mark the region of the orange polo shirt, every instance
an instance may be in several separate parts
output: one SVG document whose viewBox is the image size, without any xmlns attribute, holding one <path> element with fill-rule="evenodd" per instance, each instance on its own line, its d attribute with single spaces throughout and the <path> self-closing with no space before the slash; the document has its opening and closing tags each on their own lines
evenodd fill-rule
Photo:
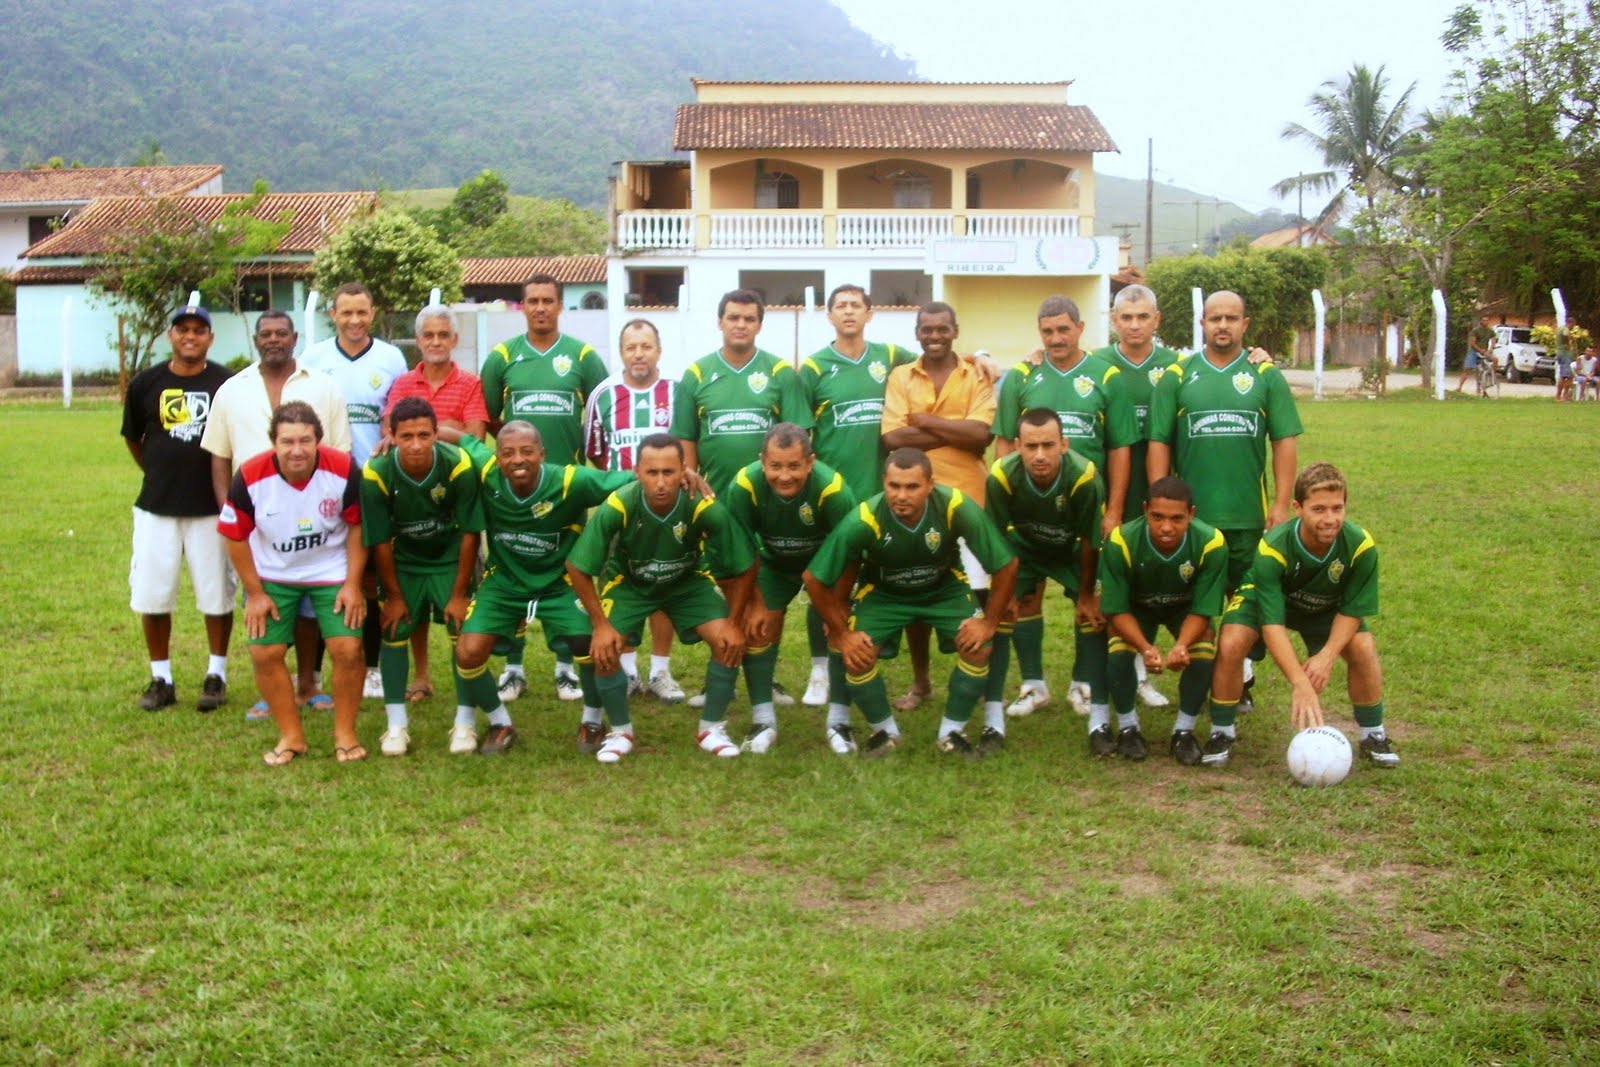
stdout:
<svg viewBox="0 0 1600 1067">
<path fill-rule="evenodd" d="M 909 412 L 923 412 L 954 420 L 974 420 L 992 428 L 997 410 L 993 389 L 985 376 L 969 360 L 958 356 L 956 364 L 940 390 L 923 368 L 923 357 L 893 369 L 888 377 L 880 430 L 885 434 L 908 425 Z M 982 457 L 958 448 L 947 446 L 928 450 L 935 483 L 957 488 L 981 507 L 984 503 L 987 468 Z"/>
</svg>

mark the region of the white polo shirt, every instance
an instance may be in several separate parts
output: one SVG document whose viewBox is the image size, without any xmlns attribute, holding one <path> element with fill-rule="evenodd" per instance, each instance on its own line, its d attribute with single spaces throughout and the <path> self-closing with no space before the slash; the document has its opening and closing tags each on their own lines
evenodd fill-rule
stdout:
<svg viewBox="0 0 1600 1067">
<path fill-rule="evenodd" d="M 271 449 L 269 431 L 272 409 L 260 368 L 256 362 L 222 383 L 213 400 L 200 446 L 207 452 L 230 460 L 232 471 L 237 472 L 244 461 L 257 454 Z M 299 400 L 309 403 L 323 424 L 323 445 L 343 451 L 351 450 L 351 436 L 345 401 L 336 382 L 326 375 L 312 373 L 303 366 L 297 366 L 283 385 L 280 402 Z"/>
</svg>

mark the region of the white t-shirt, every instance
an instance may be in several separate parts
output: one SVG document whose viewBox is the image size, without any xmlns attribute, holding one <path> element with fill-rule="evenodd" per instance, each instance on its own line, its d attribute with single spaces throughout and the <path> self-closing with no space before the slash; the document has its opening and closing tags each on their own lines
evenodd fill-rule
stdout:
<svg viewBox="0 0 1600 1067">
<path fill-rule="evenodd" d="M 406 361 L 399 349 L 385 341 L 371 338 L 366 349 L 355 357 L 348 356 L 338 347 L 337 338 L 333 337 L 317 343 L 305 351 L 302 361 L 307 368 L 333 376 L 346 401 L 351 437 L 351 453 L 357 465 L 363 465 L 382 436 L 381 416 L 394 381 L 408 370 Z"/>
</svg>

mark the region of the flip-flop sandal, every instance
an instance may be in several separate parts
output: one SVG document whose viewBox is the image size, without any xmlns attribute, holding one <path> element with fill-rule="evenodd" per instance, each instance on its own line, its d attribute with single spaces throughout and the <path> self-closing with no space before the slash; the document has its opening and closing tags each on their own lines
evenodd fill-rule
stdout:
<svg viewBox="0 0 1600 1067">
<path fill-rule="evenodd" d="M 366 748 L 358 743 L 351 746 L 335 748 L 337 762 L 343 763 L 363 761 L 367 759 L 369 754 Z"/>
<path fill-rule="evenodd" d="M 247 709 L 244 716 L 247 721 L 262 721 L 272 718 L 268 703 L 263 699 L 256 702 Z"/>
<path fill-rule="evenodd" d="M 920 706 L 925 702 L 932 699 L 933 695 L 932 691 L 923 691 L 911 689 L 891 703 L 892 708 L 897 711 L 909 712 Z"/>
<path fill-rule="evenodd" d="M 280 747 L 262 755 L 263 763 L 268 767 L 276 768 L 287 766 L 298 758 L 306 755 L 307 749 L 299 749 Z"/>
<path fill-rule="evenodd" d="M 335 707 L 334 699 L 326 693 L 316 693 L 302 705 L 304 709 L 313 711 L 332 712 Z"/>
<path fill-rule="evenodd" d="M 428 683 L 415 683 L 406 689 L 405 698 L 406 702 L 419 702 L 430 699 L 434 696 L 433 687 Z"/>
</svg>

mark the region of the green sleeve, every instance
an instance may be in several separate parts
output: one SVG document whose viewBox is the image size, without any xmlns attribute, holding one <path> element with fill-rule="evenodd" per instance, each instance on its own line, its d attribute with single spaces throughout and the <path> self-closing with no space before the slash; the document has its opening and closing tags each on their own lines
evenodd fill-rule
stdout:
<svg viewBox="0 0 1600 1067">
<path fill-rule="evenodd" d="M 797 372 L 799 387 L 803 400 L 814 421 L 818 413 L 816 409 L 816 390 L 820 380 L 820 373 L 812 359 L 808 357 L 801 365 Z"/>
<path fill-rule="evenodd" d="M 1139 433 L 1137 415 L 1124 375 L 1119 369 L 1113 368 L 1104 381 L 1108 399 L 1105 432 L 1106 448 L 1110 449 L 1134 445 L 1142 440 Z"/>
<path fill-rule="evenodd" d="M 485 526 L 480 505 L 480 481 L 476 464 L 470 462 L 462 472 L 452 474 L 451 487 L 454 493 L 454 518 L 458 529 L 464 532 L 481 533 Z M 472 454 L 466 453 L 470 459 Z"/>
<path fill-rule="evenodd" d="M 1262 625 L 1286 625 L 1286 603 L 1282 584 L 1285 571 L 1284 558 L 1263 539 L 1254 559 L 1249 579 L 1253 583 Z"/>
<path fill-rule="evenodd" d="M 602 358 L 591 346 L 585 345 L 579 357 L 580 380 L 586 400 L 608 376 L 608 371 Z"/>
<path fill-rule="evenodd" d="M 696 391 L 699 379 L 691 370 L 687 371 L 674 389 L 673 411 L 670 426 L 670 432 L 682 440 L 694 442 L 699 441 L 699 432 Z"/>
<path fill-rule="evenodd" d="M 1099 554 L 1098 578 L 1101 612 L 1106 615 L 1130 613 L 1132 609 L 1129 577 L 1131 561 L 1131 555 L 1123 533 L 1123 527 L 1116 527 L 1107 537 Z"/>
<path fill-rule="evenodd" d="M 1362 531 L 1363 537 L 1350 566 L 1350 572 L 1343 583 L 1339 614 L 1366 619 L 1379 613 L 1378 552 L 1369 533 Z"/>
<path fill-rule="evenodd" d="M 999 472 L 1001 461 L 997 460 L 992 466 L 986 479 L 985 494 L 985 511 L 995 526 L 1004 535 L 1011 529 L 1009 484 Z"/>
<path fill-rule="evenodd" d="M 1210 618 L 1220 615 L 1223 609 L 1226 584 L 1228 556 L 1225 538 L 1220 531 L 1213 530 L 1212 536 L 1202 548 L 1190 606 L 1189 614 L 1200 615 Z"/>
<path fill-rule="evenodd" d="M 862 504 L 833 529 L 806 568 L 824 585 L 830 586 L 837 582 L 849 565 L 860 558 L 861 554 L 872 544 L 876 536 L 861 514 L 866 505 Z"/>
<path fill-rule="evenodd" d="M 623 521 L 623 508 L 614 492 L 591 516 L 577 540 L 568 558 L 571 565 L 586 574 L 597 578 L 603 573 L 613 538 L 620 532 Z"/>
<path fill-rule="evenodd" d="M 573 478 L 569 488 L 569 496 L 585 508 L 593 507 L 603 502 L 613 493 L 632 483 L 636 479 L 632 471 L 608 471 L 595 468 L 575 465 Z"/>
<path fill-rule="evenodd" d="M 1269 438 L 1274 441 L 1300 435 L 1303 431 L 1296 404 L 1289 386 L 1282 373 L 1274 367 L 1264 375 L 1268 388 L 1267 428 Z"/>
<path fill-rule="evenodd" d="M 480 378 L 486 407 L 491 420 L 501 419 L 503 410 L 504 398 L 503 392 L 504 372 L 506 363 L 504 346 L 495 346 L 486 358 Z"/>
<path fill-rule="evenodd" d="M 360 488 L 362 539 L 364 545 L 369 548 L 393 540 L 393 533 L 390 511 L 390 500 L 382 479 L 371 463 L 363 466 Z"/>
<path fill-rule="evenodd" d="M 1160 377 L 1153 389 L 1149 405 L 1148 420 L 1148 440 L 1172 445 L 1176 436 L 1176 406 L 1180 375 L 1169 368 Z"/>
<path fill-rule="evenodd" d="M 755 563 L 754 547 L 747 529 L 734 522 L 729 510 L 717 501 L 712 501 L 700 511 L 695 523 L 705 535 L 710 557 L 710 570 L 719 579 L 732 578 L 742 574 Z"/>
<path fill-rule="evenodd" d="M 1104 493 L 1097 469 L 1092 461 L 1086 461 L 1086 469 L 1072 488 L 1069 511 L 1073 517 L 1074 531 L 1080 539 L 1093 543 L 1098 541 L 1104 503 Z"/>
<path fill-rule="evenodd" d="M 825 471 L 832 474 L 820 503 L 821 517 L 825 528 L 831 530 L 837 527 L 854 511 L 856 504 L 853 494 L 840 473 L 824 467 Z"/>
<path fill-rule="evenodd" d="M 782 421 L 789 422 L 806 429 L 813 428 L 815 421 L 797 373 L 792 370 L 778 372 L 780 388 L 780 416 Z"/>
<path fill-rule="evenodd" d="M 717 498 L 724 504 L 735 523 L 745 530 L 754 532 L 757 527 L 755 478 L 765 480 L 759 462 L 738 471 L 727 492 Z"/>
<path fill-rule="evenodd" d="M 951 529 L 966 540 L 967 545 L 985 569 L 992 574 L 1016 559 L 1015 551 L 988 515 L 972 500 L 965 498 L 956 506 Z"/>
<path fill-rule="evenodd" d="M 1021 367 L 1015 367 L 1002 378 L 996 399 L 997 405 L 995 427 L 995 436 L 1013 441 L 1017 437 L 1020 414 L 1020 394 L 1026 379 Z"/>
</svg>

